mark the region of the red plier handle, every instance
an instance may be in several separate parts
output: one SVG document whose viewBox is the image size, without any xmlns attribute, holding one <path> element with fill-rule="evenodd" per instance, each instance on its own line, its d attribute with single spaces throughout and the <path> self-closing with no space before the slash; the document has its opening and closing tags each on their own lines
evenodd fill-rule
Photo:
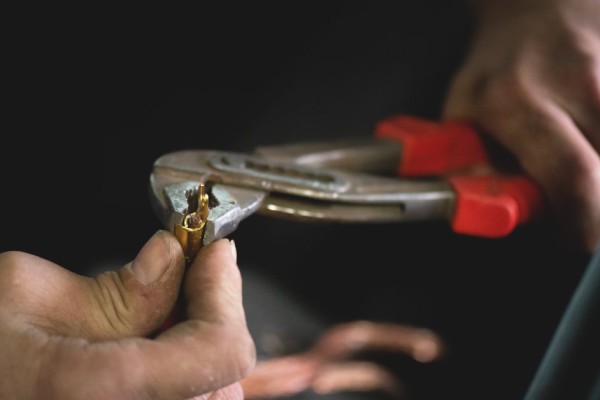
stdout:
<svg viewBox="0 0 600 400">
<path fill-rule="evenodd" d="M 465 122 L 455 121 L 435 122 L 407 115 L 394 115 L 379 122 L 375 129 L 375 137 L 383 139 L 394 139 L 402 145 L 402 154 L 397 170 L 399 176 L 406 177 L 445 175 L 456 193 L 456 204 L 451 223 L 453 230 L 458 233 L 487 237 L 502 237 L 512 232 L 517 225 L 530 220 L 537 216 L 543 208 L 543 195 L 534 182 L 522 175 L 506 175 L 494 172 L 472 175 L 454 172 L 467 167 L 489 165 L 489 157 L 478 133 L 474 127 Z"/>
</svg>

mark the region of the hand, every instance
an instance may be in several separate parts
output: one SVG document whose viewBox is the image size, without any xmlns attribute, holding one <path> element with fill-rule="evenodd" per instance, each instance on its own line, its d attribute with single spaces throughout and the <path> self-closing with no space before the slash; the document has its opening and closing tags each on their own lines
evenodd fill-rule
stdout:
<svg viewBox="0 0 600 400">
<path fill-rule="evenodd" d="M 538 182 L 547 197 L 551 207 L 575 240 L 575 244 L 591 251 L 597 246 L 600 236 L 600 1 L 594 0 L 508 1 L 474 1 L 478 25 L 470 54 L 452 83 L 445 106 L 444 114 L 446 118 L 467 120 L 491 135 L 517 158 L 525 172 Z"/>
<path fill-rule="evenodd" d="M 184 291 L 187 308 L 187 319 L 151 339 L 147 336 L 156 331 L 175 304 L 184 271 L 184 263 L 181 248 L 173 235 L 160 231 L 149 240 L 133 261 L 116 272 L 105 272 L 93 279 L 77 275 L 49 261 L 22 252 L 6 252 L 0 256 L 0 399 L 128 399 L 187 399 L 195 396 L 199 399 L 217 398 L 242 399 L 243 395 L 238 381 L 248 373 L 255 363 L 254 345 L 246 327 L 241 295 L 241 277 L 237 267 L 234 245 L 224 238 L 203 248 L 185 274 Z"/>
<path fill-rule="evenodd" d="M 431 330 L 417 327 L 386 322 L 374 322 L 363 320 L 357 320 L 332 326 L 319 336 L 310 348 L 305 351 L 260 361 L 252 372 L 240 382 L 247 399 L 272 399 L 286 397 L 308 391 L 323 394 L 330 394 L 342 392 L 376 392 L 388 395 L 394 399 L 405 398 L 405 387 L 392 372 L 375 362 L 359 359 L 360 353 L 398 353 L 412 357 L 416 362 L 427 363 L 439 360 L 444 355 L 444 340 Z"/>
</svg>

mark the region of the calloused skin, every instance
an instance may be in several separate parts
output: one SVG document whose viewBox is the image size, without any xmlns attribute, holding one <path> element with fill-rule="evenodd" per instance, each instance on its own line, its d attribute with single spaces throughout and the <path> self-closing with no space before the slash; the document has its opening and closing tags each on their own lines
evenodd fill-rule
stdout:
<svg viewBox="0 0 600 400">
<path fill-rule="evenodd" d="M 0 399 L 120 400 L 157 399 L 244 399 L 239 382 L 255 365 L 255 347 L 247 329 L 242 302 L 240 273 L 237 267 L 235 245 L 228 240 L 222 239 L 204 247 L 184 275 L 185 265 L 180 245 L 169 232 L 159 231 L 146 244 L 133 261 L 117 271 L 105 272 L 94 278 L 77 275 L 47 260 L 21 252 L 0 253 L 0 341 L 2 349 L 0 360 Z M 186 306 L 187 319 L 153 337 L 175 304 L 182 280 Z"/>
<path fill-rule="evenodd" d="M 551 209 L 565 228 L 572 243 L 586 251 L 592 251 L 597 247 L 600 237 L 600 0 L 473 0 L 477 26 L 472 47 L 467 58 L 452 83 L 446 100 L 444 112 L 445 118 L 466 120 L 473 123 L 494 138 L 518 159 L 521 166 L 540 186 L 547 198 Z"/>
</svg>

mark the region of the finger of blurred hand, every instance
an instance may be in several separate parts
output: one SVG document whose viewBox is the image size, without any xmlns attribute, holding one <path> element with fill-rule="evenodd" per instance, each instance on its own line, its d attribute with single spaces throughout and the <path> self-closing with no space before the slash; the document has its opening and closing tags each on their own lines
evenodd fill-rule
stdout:
<svg viewBox="0 0 600 400">
<path fill-rule="evenodd" d="M 247 399 L 262 399 L 292 396 L 308 389 L 314 377 L 325 360 L 317 359 L 311 355 L 304 353 L 302 354 L 286 356 L 277 358 L 264 360 L 257 363 L 256 368 L 247 376 L 241 380 L 241 384 Z"/>
</svg>

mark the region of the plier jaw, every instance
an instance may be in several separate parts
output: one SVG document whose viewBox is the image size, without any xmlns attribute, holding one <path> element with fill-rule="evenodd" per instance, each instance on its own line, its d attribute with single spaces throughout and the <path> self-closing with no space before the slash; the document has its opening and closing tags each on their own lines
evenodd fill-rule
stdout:
<svg viewBox="0 0 600 400">
<path fill-rule="evenodd" d="M 228 235 L 236 230 L 240 221 L 257 211 L 266 195 L 265 191 L 232 186 L 220 183 L 211 169 L 204 162 L 212 152 L 202 151 L 185 151 L 165 155 L 156 160 L 150 178 L 149 192 L 152 206 L 164 227 L 175 234 L 182 245 L 187 260 L 191 261 L 201 246 Z"/>
<path fill-rule="evenodd" d="M 172 231 L 179 225 L 183 225 L 186 216 L 193 212 L 195 202 L 193 198 L 201 186 L 205 187 L 209 198 L 203 243 L 207 244 L 217 239 L 225 237 L 236 229 L 239 222 L 243 219 L 257 211 L 266 196 L 264 191 L 248 189 L 209 181 L 205 183 L 201 180 L 188 180 L 173 183 L 162 181 L 160 174 L 152 173 L 150 183 L 150 193 L 151 203 L 163 226 Z"/>
</svg>

